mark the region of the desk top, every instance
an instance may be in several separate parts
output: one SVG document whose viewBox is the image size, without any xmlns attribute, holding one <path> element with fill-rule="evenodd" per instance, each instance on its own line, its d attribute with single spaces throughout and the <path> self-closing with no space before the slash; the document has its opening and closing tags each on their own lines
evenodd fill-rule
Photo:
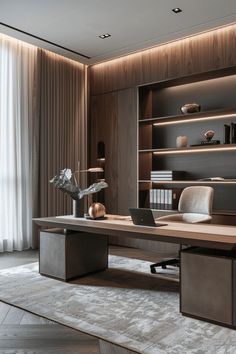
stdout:
<svg viewBox="0 0 236 354">
<path fill-rule="evenodd" d="M 49 217 L 33 219 L 38 226 L 45 228 L 62 228 L 70 230 L 106 235 L 144 239 L 183 244 L 202 247 L 226 250 L 236 250 L 236 227 L 223 225 L 209 224 L 190 224 L 178 222 L 168 222 L 168 225 L 160 227 L 151 227 L 134 225 L 129 217 L 114 215 L 107 215 L 107 219 L 103 220 L 90 220 L 82 218 L 76 218 L 72 216 L 65 216 Z"/>
</svg>

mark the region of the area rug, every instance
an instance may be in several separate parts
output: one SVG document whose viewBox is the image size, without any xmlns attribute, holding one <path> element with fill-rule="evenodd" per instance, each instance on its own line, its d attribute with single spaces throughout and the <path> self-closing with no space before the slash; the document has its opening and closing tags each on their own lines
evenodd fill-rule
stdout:
<svg viewBox="0 0 236 354">
<path fill-rule="evenodd" d="M 149 262 L 115 256 L 109 256 L 109 269 L 77 280 L 70 283 L 65 283 L 42 276 L 38 272 L 38 264 L 34 263 L 22 266 L 0 270 L 0 300 L 92 335 L 143 354 L 189 354 L 236 353 L 236 331 L 182 316 L 179 312 L 179 303 L 178 282 L 162 279 L 149 273 Z"/>
</svg>

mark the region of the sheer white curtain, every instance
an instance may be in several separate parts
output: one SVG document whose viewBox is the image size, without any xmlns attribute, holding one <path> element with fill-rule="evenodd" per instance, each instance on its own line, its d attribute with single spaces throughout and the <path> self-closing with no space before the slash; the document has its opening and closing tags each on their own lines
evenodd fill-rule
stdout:
<svg viewBox="0 0 236 354">
<path fill-rule="evenodd" d="M 37 55 L 37 48 L 23 43 L 0 34 L 0 251 L 7 251 L 27 249 L 32 246 L 32 234 L 33 194 L 37 180 L 34 166 L 36 166 L 34 152 L 34 148 L 37 138 L 34 134 L 36 121 L 37 119 L 34 111 L 35 93 L 35 70 Z"/>
</svg>

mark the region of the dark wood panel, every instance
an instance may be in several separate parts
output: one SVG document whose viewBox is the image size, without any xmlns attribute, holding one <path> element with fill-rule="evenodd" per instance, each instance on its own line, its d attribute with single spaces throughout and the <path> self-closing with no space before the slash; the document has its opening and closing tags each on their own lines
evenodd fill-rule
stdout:
<svg viewBox="0 0 236 354">
<path fill-rule="evenodd" d="M 236 25 L 233 25 L 189 38 L 184 39 L 148 50 L 137 53 L 90 67 L 91 89 L 91 93 L 95 94 L 122 89 L 139 85 L 186 76 L 198 73 L 234 66 L 236 65 Z"/>
<path fill-rule="evenodd" d="M 137 206 L 137 130 L 137 89 L 129 89 L 118 92 L 118 168 L 118 214 L 128 215 L 129 211 L 128 208 Z"/>
<path fill-rule="evenodd" d="M 91 98 L 91 118 L 90 122 L 91 126 L 91 166 L 97 166 L 97 146 L 98 142 L 103 141 L 105 144 L 105 178 L 109 186 L 105 191 L 105 205 L 108 213 L 117 213 L 118 207 L 118 185 L 117 187 L 118 170 L 117 130 L 118 128 L 117 117 L 118 113 L 117 104 L 117 93 L 110 93 L 100 96 L 95 96 Z"/>
</svg>

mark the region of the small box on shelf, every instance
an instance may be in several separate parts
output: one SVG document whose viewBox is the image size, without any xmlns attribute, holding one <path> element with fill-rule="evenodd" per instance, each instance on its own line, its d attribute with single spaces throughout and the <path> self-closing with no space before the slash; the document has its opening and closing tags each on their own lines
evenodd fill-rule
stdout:
<svg viewBox="0 0 236 354">
<path fill-rule="evenodd" d="M 158 170 L 154 171 L 151 171 L 151 180 L 152 182 L 165 181 L 184 180 L 185 178 L 185 171 L 180 171 L 162 170 Z"/>
</svg>

